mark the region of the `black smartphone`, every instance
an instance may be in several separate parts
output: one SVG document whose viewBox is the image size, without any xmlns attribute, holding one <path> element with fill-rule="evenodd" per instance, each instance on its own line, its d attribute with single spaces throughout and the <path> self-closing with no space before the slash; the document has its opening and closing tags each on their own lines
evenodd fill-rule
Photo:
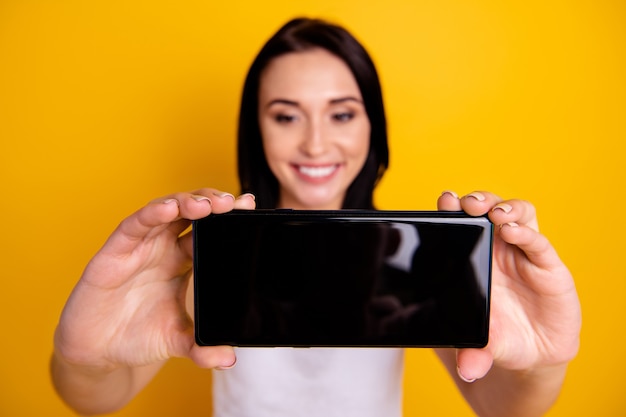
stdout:
<svg viewBox="0 0 626 417">
<path fill-rule="evenodd" d="M 420 211 L 372 211 L 350 210 L 328 211 L 277 210 L 238 210 L 223 214 L 213 214 L 193 222 L 194 259 L 195 333 L 197 344 L 272 347 L 484 347 L 488 342 L 493 225 L 486 216 L 474 217 L 460 212 Z"/>
</svg>

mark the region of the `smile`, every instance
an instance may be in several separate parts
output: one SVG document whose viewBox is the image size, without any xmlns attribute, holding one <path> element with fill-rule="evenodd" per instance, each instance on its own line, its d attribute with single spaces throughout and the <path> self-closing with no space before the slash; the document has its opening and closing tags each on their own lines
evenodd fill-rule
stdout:
<svg viewBox="0 0 626 417">
<path fill-rule="evenodd" d="M 313 178 L 322 178 L 327 177 L 333 174 L 338 168 L 340 164 L 333 164 L 335 165 L 321 166 L 311 166 L 297 165 L 297 169 L 300 174 Z"/>
</svg>

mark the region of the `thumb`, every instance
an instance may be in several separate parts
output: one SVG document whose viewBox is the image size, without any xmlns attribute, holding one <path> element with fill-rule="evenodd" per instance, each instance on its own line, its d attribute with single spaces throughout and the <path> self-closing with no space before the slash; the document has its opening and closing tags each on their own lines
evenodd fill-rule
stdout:
<svg viewBox="0 0 626 417">
<path fill-rule="evenodd" d="M 485 376 L 489 371 L 493 364 L 493 353 L 486 348 L 482 349 L 460 349 L 456 351 L 457 372 L 460 378 L 464 381 L 470 383 Z"/>
<path fill-rule="evenodd" d="M 198 346 L 195 342 L 190 351 L 190 355 L 189 356 L 197 366 L 208 369 L 212 368 L 223 369 L 228 369 L 234 367 L 236 360 L 236 356 L 233 347 L 229 346 Z"/>
<path fill-rule="evenodd" d="M 190 359 L 199 367 L 207 369 L 215 368 L 222 369 L 228 369 L 235 365 L 236 358 L 233 346 L 199 346 L 195 341 L 192 328 L 186 331 L 176 333 L 170 342 L 169 351 L 171 357 L 182 357 Z"/>
</svg>

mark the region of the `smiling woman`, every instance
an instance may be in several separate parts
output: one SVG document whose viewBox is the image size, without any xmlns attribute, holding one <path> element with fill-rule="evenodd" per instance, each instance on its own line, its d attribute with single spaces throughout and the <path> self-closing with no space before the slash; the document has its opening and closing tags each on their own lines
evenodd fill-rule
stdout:
<svg viewBox="0 0 626 417">
<path fill-rule="evenodd" d="M 184 233 L 192 220 L 237 209 L 255 208 L 254 193 L 270 207 L 290 207 L 311 209 L 372 208 L 374 188 L 387 167 L 387 136 L 380 84 L 368 53 L 345 28 L 321 20 L 302 18 L 290 20 L 263 46 L 247 77 L 241 107 L 239 140 L 241 181 L 244 194 L 239 197 L 211 188 L 171 194 L 155 199 L 123 220 L 86 268 L 64 308 L 54 338 L 54 354 L 51 361 L 52 379 L 64 401 L 81 413 L 106 413 L 123 407 L 148 384 L 169 357 L 188 357 L 201 367 L 225 371 L 213 373 L 215 417 L 321 415 L 372 417 L 402 415 L 402 377 L 403 351 L 400 347 L 382 349 L 340 348 L 296 350 L 199 346 L 193 338 L 193 322 L 186 299 L 193 248 L 190 235 Z M 438 209 L 446 211 L 463 211 L 472 216 L 486 216 L 497 225 L 493 246 L 489 342 L 485 348 L 437 349 L 437 353 L 469 405 L 481 416 L 540 415 L 552 406 L 561 389 L 567 366 L 579 351 L 580 308 L 572 276 L 544 235 L 539 234 L 534 207 L 527 200 L 506 200 L 487 192 L 473 192 L 461 198 L 449 190 L 438 197 Z M 357 267 L 345 270 L 351 285 L 368 285 Z M 305 250 L 309 263 L 325 262 Z M 210 236 L 219 244 L 223 232 Z M 289 281 L 301 278 L 288 274 Z M 256 178 L 267 180 L 264 187 Z"/>
<path fill-rule="evenodd" d="M 263 145 L 268 165 L 280 184 L 278 207 L 305 209 L 341 209 L 347 189 L 361 171 L 369 151 L 370 125 L 358 86 L 348 67 L 341 59 L 321 48 L 276 57 L 262 73 L 259 94 L 259 121 Z"/>
</svg>

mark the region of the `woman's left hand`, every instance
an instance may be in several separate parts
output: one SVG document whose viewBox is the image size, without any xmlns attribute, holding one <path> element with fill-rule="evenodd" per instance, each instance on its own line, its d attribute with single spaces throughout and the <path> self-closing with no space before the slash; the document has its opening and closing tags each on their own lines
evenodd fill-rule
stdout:
<svg viewBox="0 0 626 417">
<path fill-rule="evenodd" d="M 457 352 L 457 370 L 462 380 L 471 381 L 484 377 L 494 364 L 500 368 L 513 371 L 535 370 L 565 364 L 574 358 L 578 351 L 581 322 L 580 304 L 572 276 L 547 238 L 539 232 L 535 208 L 531 203 L 523 200 L 504 200 L 493 194 L 481 191 L 471 193 L 459 199 L 453 192 L 444 192 L 437 202 L 439 210 L 454 211 L 462 210 L 474 216 L 486 214 L 495 225 L 493 252 L 489 344 L 483 349 L 462 349 Z"/>
</svg>

